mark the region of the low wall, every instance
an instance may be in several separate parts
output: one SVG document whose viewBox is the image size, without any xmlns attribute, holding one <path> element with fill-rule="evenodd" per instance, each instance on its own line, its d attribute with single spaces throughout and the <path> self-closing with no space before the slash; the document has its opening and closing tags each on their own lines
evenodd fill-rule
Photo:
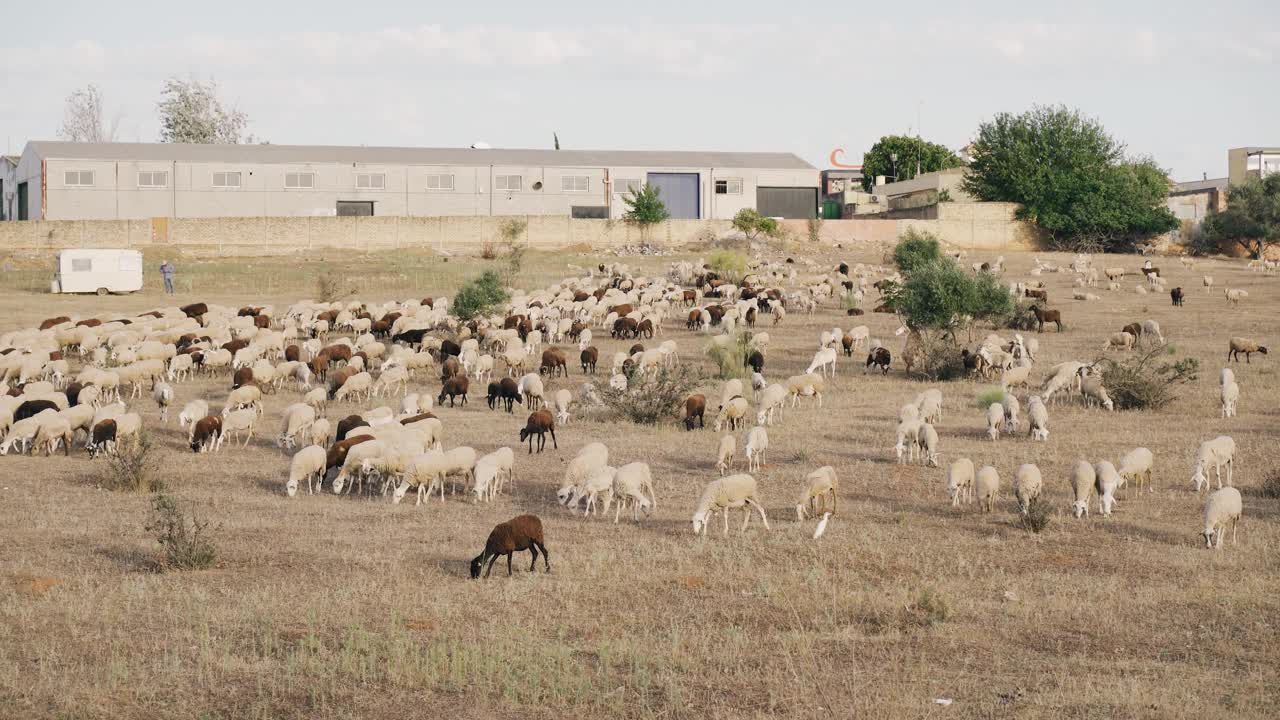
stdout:
<svg viewBox="0 0 1280 720">
<path fill-rule="evenodd" d="M 461 216 L 457 217 L 262 217 L 96 221 L 44 221 L 0 222 L 0 252 L 34 252 L 73 248 L 173 248 L 189 255 L 243 256 L 280 255 L 319 249 L 370 251 L 420 248 L 453 254 L 477 254 L 486 243 L 498 242 L 504 226 L 514 218 Z M 1000 250 L 1032 249 L 1037 245 L 1034 228 L 1013 218 L 1013 207 L 963 208 L 973 204 L 949 203 L 941 205 L 938 220 L 826 220 L 821 225 L 821 239 L 833 243 L 891 243 L 910 226 L 934 232 L 946 244 L 965 249 Z M 604 249 L 636 244 L 643 240 L 638 228 L 619 221 L 547 216 L 514 217 L 526 223 L 518 241 L 532 248 L 550 250 L 579 246 Z M 670 220 L 650 230 L 651 241 L 673 249 L 732 233 L 729 220 Z M 784 221 L 783 226 L 799 240 L 808 237 L 807 221 Z"/>
</svg>

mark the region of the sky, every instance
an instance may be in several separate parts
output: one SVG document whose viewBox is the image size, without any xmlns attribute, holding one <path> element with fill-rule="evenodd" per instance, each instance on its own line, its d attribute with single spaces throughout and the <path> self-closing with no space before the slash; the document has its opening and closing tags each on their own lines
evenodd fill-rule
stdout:
<svg viewBox="0 0 1280 720">
<path fill-rule="evenodd" d="M 249 115 L 251 133 L 274 143 L 457 147 L 483 141 L 495 147 L 551 147 L 553 131 L 564 148 L 789 151 L 824 169 L 837 147 L 852 164 L 882 135 L 911 133 L 956 149 L 971 141 L 981 121 L 1038 104 L 1065 104 L 1098 119 L 1136 155 L 1150 155 L 1178 181 L 1225 176 L 1227 147 L 1280 144 L 1280 3 L 1275 0 L 988 2 L 826 3 L 696 0 L 489 2 L 304 2 L 223 0 L 187 8 L 183 2 L 0 0 L 0 140 L 8 153 L 19 153 L 27 140 L 56 138 L 67 94 L 92 82 L 100 88 L 121 141 L 156 141 L 159 129 L 155 108 L 163 80 L 173 75 L 217 81 L 222 99 Z"/>
</svg>

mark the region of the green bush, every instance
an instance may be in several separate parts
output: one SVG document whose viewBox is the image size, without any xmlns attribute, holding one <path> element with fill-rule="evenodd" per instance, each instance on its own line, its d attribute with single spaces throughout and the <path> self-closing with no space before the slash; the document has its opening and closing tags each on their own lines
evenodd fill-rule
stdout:
<svg viewBox="0 0 1280 720">
<path fill-rule="evenodd" d="M 450 312 L 464 322 L 481 315 L 489 314 L 498 306 L 509 300 L 509 295 L 503 287 L 499 275 L 493 271 L 485 271 L 480 277 L 471 281 L 457 291 L 450 306 Z"/>
<path fill-rule="evenodd" d="M 1027 505 L 1027 512 L 1020 515 L 1019 525 L 1024 529 L 1037 534 L 1042 533 L 1049 525 L 1052 519 L 1051 505 L 1043 496 L 1038 495 Z"/>
<path fill-rule="evenodd" d="M 164 552 L 163 567 L 180 570 L 203 569 L 212 566 L 217 556 L 217 549 L 210 537 L 208 520 L 202 522 L 193 510 L 189 517 L 174 497 L 164 493 L 156 493 L 152 499 L 152 515 L 145 529 L 153 534 Z"/>
<path fill-rule="evenodd" d="M 924 589 L 916 600 L 907 607 L 904 619 L 908 625 L 914 625 L 920 627 L 930 627 L 945 622 L 949 616 L 949 609 L 944 599 L 932 589 Z"/>
<path fill-rule="evenodd" d="M 607 386 L 601 393 L 601 401 L 617 415 L 638 424 L 654 424 L 663 418 L 668 418 L 679 413 L 690 392 L 703 380 L 693 369 L 683 366 L 673 368 L 661 368 L 653 378 L 636 370 L 628 379 L 628 386 L 624 391 Z"/>
<path fill-rule="evenodd" d="M 776 220 L 762 215 L 756 210 L 752 208 L 744 208 L 736 213 L 732 221 L 732 226 L 744 234 L 752 240 L 760 235 L 774 236 L 778 234 L 779 226 Z"/>
<path fill-rule="evenodd" d="M 639 188 L 633 187 L 628 195 L 623 196 L 623 202 L 628 208 L 624 215 L 624 219 L 628 222 L 637 225 L 646 230 L 651 226 L 664 221 L 671 216 L 661 199 L 659 189 L 655 186 L 645 184 Z"/>
<path fill-rule="evenodd" d="M 742 254 L 726 250 L 712 252 L 707 261 L 707 266 L 719 274 L 722 279 L 737 283 L 745 273 L 747 265 L 747 258 Z"/>
<path fill-rule="evenodd" d="M 931 233 L 910 228 L 901 235 L 893 253 L 893 260 L 899 271 L 905 274 L 913 271 L 923 266 L 941 259 L 942 255 L 938 239 Z"/>
<path fill-rule="evenodd" d="M 745 332 L 738 332 L 731 343 L 727 345 L 712 343 L 705 349 L 705 355 L 717 366 L 717 377 L 721 379 L 746 378 L 750 374 L 745 362 L 746 358 L 750 353 L 750 336 Z"/>
<path fill-rule="evenodd" d="M 1031 330 L 1037 328 L 1037 319 L 1030 309 L 1034 302 L 1026 299 L 1017 299 L 1012 301 L 1009 313 L 996 324 L 1012 330 Z"/>
<path fill-rule="evenodd" d="M 1005 391 L 999 388 L 991 388 L 980 393 L 976 396 L 975 405 L 982 410 L 986 410 L 994 403 L 999 403 L 1003 404 L 1005 400 Z"/>
<path fill-rule="evenodd" d="M 1198 377 L 1199 359 L 1189 357 L 1171 362 L 1158 362 L 1161 355 L 1173 356 L 1176 352 L 1174 346 L 1154 346 L 1140 354 L 1119 361 L 1109 358 L 1101 360 L 1103 367 L 1102 382 L 1117 409 L 1159 410 L 1176 399 L 1175 386 L 1196 381 Z"/>
</svg>

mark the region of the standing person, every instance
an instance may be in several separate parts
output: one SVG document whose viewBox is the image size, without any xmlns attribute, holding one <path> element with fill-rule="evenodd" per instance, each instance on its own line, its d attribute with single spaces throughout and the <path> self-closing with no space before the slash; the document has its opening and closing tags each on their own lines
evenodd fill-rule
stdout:
<svg viewBox="0 0 1280 720">
<path fill-rule="evenodd" d="M 166 258 L 160 266 L 160 271 L 163 279 L 164 291 L 167 294 L 174 294 L 174 289 L 173 280 L 175 269 L 173 265 Z"/>
</svg>

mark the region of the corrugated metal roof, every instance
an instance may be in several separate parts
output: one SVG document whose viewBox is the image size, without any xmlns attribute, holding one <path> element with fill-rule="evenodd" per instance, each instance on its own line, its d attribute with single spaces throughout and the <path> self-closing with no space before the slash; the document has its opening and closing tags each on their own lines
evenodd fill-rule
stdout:
<svg viewBox="0 0 1280 720">
<path fill-rule="evenodd" d="M 1175 195 L 1201 192 L 1212 189 L 1225 190 L 1228 185 L 1228 178 L 1219 178 L 1215 179 L 1209 179 L 1176 183 L 1169 193 Z"/>
<path fill-rule="evenodd" d="M 717 168 L 721 167 L 812 170 L 817 169 L 792 153 L 685 151 L 646 151 L 438 148 L 339 146 L 303 146 L 267 144 L 215 145 L 159 143 L 75 143 L 55 141 L 31 141 L 26 148 L 42 157 L 83 160 L 208 162 L 282 164 L 300 164 L 304 163 L 444 165 L 492 165 L 546 167 L 640 167 Z"/>
</svg>

